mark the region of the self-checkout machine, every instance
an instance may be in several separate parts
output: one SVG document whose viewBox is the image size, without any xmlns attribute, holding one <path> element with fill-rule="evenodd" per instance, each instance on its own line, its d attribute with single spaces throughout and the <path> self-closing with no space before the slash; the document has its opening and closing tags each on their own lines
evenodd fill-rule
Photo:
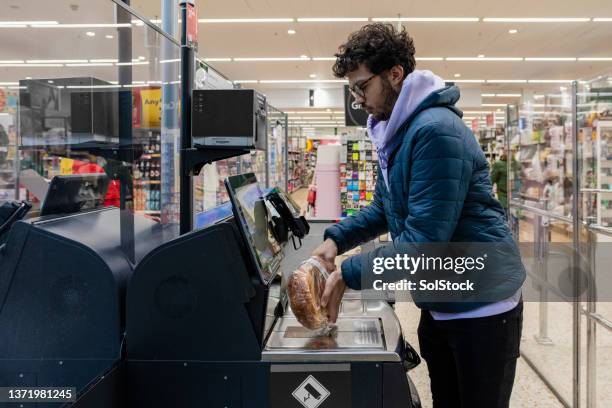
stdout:
<svg viewBox="0 0 612 408">
<path fill-rule="evenodd" d="M 192 231 L 191 184 L 187 176 L 195 175 L 205 163 L 242 154 L 262 147 L 262 138 L 266 138 L 265 97 L 251 90 L 191 91 L 193 49 L 187 45 L 187 33 L 183 31 L 182 63 L 182 107 L 193 116 L 185 117 L 182 126 L 182 152 L 181 237 L 150 252 L 138 266 L 129 284 L 127 302 L 127 358 L 129 385 L 129 403 L 134 406 L 161 407 L 307 407 L 385 407 L 421 406 L 407 375 L 408 348 L 393 310 L 385 301 L 364 301 L 356 297 L 343 302 L 336 336 L 319 337 L 301 327 L 290 310 L 285 293 L 274 284 L 274 278 L 280 267 L 283 251 L 270 236 L 262 198 L 263 192 L 253 173 L 230 177 L 225 181 L 232 203 L 232 213 L 219 216 L 209 226 Z M 183 21 L 187 21 L 188 2 L 183 2 Z"/>
</svg>

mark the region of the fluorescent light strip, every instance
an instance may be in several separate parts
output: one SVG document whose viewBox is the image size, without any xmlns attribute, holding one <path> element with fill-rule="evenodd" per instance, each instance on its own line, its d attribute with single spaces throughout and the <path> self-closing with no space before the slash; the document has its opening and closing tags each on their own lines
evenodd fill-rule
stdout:
<svg viewBox="0 0 612 408">
<path fill-rule="evenodd" d="M 612 61 L 612 57 L 582 57 L 577 59 L 579 60 L 577 61 L 590 61 L 594 62 L 599 61 Z"/>
<path fill-rule="evenodd" d="M 117 66 L 130 66 L 145 65 L 149 65 L 150 62 L 148 61 L 134 61 L 132 62 L 118 62 L 114 64 Z"/>
<path fill-rule="evenodd" d="M 448 79 L 443 81 L 446 81 L 444 82 L 463 83 L 485 83 L 486 81 L 487 80 L 479 79 Z"/>
<path fill-rule="evenodd" d="M 51 60 L 28 60 L 25 62 L 29 64 L 50 63 L 86 63 L 89 61 L 80 59 L 82 60 L 77 59 L 73 60 L 67 59 L 68 60 L 63 60 L 57 59 L 59 60 L 55 60 L 49 59 Z"/>
<path fill-rule="evenodd" d="M 515 97 L 520 97 L 523 95 L 519 94 L 481 94 L 482 97 L 504 97 L 508 98 Z"/>
<path fill-rule="evenodd" d="M 329 112 L 325 111 L 318 111 L 313 110 L 309 111 L 288 111 L 284 113 L 291 114 L 322 114 L 327 113 L 344 114 L 344 111 L 340 110 L 332 111 Z"/>
<path fill-rule="evenodd" d="M 587 22 L 591 21 L 591 18 L 556 18 L 558 17 L 550 18 L 542 18 L 538 17 L 532 18 L 494 18 L 486 17 L 488 18 L 483 18 L 482 22 L 505 23 L 568 23 Z"/>
<path fill-rule="evenodd" d="M 90 59 L 89 62 L 92 63 L 115 63 L 119 61 L 116 59 Z"/>
<path fill-rule="evenodd" d="M 346 83 L 349 81 L 343 80 L 260 80 L 259 82 L 262 84 L 273 84 L 278 83 L 276 84 L 289 83 Z"/>
<path fill-rule="evenodd" d="M 244 84 L 257 83 L 260 81 L 256 80 L 235 80 L 234 83 L 239 84 Z"/>
<path fill-rule="evenodd" d="M 80 67 L 99 66 L 111 66 L 114 64 L 110 63 L 73 63 L 69 64 L 66 64 L 67 67 Z"/>
<path fill-rule="evenodd" d="M 448 61 L 486 61 L 490 62 L 495 61 L 523 61 L 523 57 L 446 57 L 448 58 L 444 58 Z"/>
<path fill-rule="evenodd" d="M 207 62 L 228 62 L 232 61 L 232 58 L 204 58 L 204 61 Z M 180 61 L 180 60 L 181 59 L 177 60 Z"/>
<path fill-rule="evenodd" d="M 536 61 L 540 62 L 563 61 L 575 61 L 578 59 L 574 57 L 528 57 L 524 59 L 526 60 L 524 61 L 532 61 L 532 62 Z"/>
<path fill-rule="evenodd" d="M 0 60 L 0 64 L 22 64 L 25 62 L 22 60 Z"/>
<path fill-rule="evenodd" d="M 369 21 L 369 18 L 365 17 L 348 17 L 344 18 L 298 18 L 297 21 L 300 22 L 365 22 Z"/>
<path fill-rule="evenodd" d="M 612 22 L 612 18 L 604 18 L 598 17 L 600 18 L 593 18 L 593 20 L 591 21 L 598 22 Z"/>
<path fill-rule="evenodd" d="M 437 22 L 477 22 L 481 19 L 477 17 L 398 17 L 378 17 L 376 18 L 372 18 L 372 21 L 379 22 Z"/>
<path fill-rule="evenodd" d="M 508 105 L 506 104 L 497 104 L 493 103 L 489 104 L 484 103 L 480 106 L 487 107 L 505 107 Z"/>
<path fill-rule="evenodd" d="M 35 64 L 19 63 L 17 64 L 0 64 L 0 67 L 61 67 L 65 65 L 61 64 Z"/>
<path fill-rule="evenodd" d="M 315 61 L 334 61 L 337 59 L 334 57 L 313 57 L 312 60 Z"/>
<path fill-rule="evenodd" d="M 521 80 L 523 79 L 517 80 L 513 80 L 507 79 L 509 80 L 499 79 L 494 79 L 490 80 L 486 80 L 487 83 L 527 83 L 527 80 Z"/>
<path fill-rule="evenodd" d="M 69 89 L 98 89 L 115 88 L 119 88 L 122 86 L 120 85 L 92 85 L 88 86 L 82 85 L 69 85 L 64 88 Z"/>
<path fill-rule="evenodd" d="M 19 82 L 0 82 L 0 86 L 4 86 L 19 85 Z"/>
<path fill-rule="evenodd" d="M 226 23 L 276 23 L 293 22 L 296 20 L 292 18 L 231 18 L 227 19 L 199 19 L 198 22 L 201 23 L 211 24 Z"/>
<path fill-rule="evenodd" d="M 74 24 L 30 24 L 34 28 L 112 28 L 131 27 L 131 24 L 127 23 L 82 23 Z"/>
<path fill-rule="evenodd" d="M 12 25 L 8 25 L 0 24 L 0 28 L 26 28 L 29 26 L 25 25 L 19 24 Z"/>
<path fill-rule="evenodd" d="M 11 25 L 20 25 L 18 26 L 25 25 L 33 25 L 38 24 L 51 25 L 55 25 L 59 24 L 58 21 L 0 21 L 0 25 L 10 26 Z"/>
<path fill-rule="evenodd" d="M 415 57 L 416 61 L 442 61 L 445 59 L 442 57 Z"/>
<path fill-rule="evenodd" d="M 529 80 L 528 82 L 532 84 L 535 83 L 540 83 L 544 84 L 553 83 L 551 84 L 558 83 L 570 83 L 574 81 L 570 80 L 557 80 L 551 79 L 553 80 L 543 79 L 536 79 L 534 80 Z"/>
<path fill-rule="evenodd" d="M 327 116 L 323 116 L 303 117 L 297 117 L 291 116 L 290 115 L 289 120 L 312 120 L 316 121 L 327 120 L 335 121 L 342 120 L 345 118 L 343 117 L 332 118 L 336 115 L 329 115 Z"/>
<path fill-rule="evenodd" d="M 250 58 L 233 58 L 233 61 L 240 62 L 260 62 L 281 61 L 309 61 L 310 59 L 311 58 L 293 57 L 254 57 Z"/>
<path fill-rule="evenodd" d="M 160 63 L 165 64 L 163 63 L 168 63 L 179 62 L 182 60 L 179 58 L 175 59 L 172 59 L 160 60 Z"/>
</svg>

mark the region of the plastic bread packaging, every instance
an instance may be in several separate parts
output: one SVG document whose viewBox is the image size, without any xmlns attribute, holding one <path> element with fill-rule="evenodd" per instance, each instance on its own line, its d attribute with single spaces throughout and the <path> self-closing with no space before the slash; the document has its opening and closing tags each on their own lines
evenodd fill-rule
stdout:
<svg viewBox="0 0 612 408">
<path fill-rule="evenodd" d="M 299 322 L 306 328 L 310 330 L 315 331 L 317 336 L 332 335 L 335 330 L 335 325 L 329 322 L 327 315 L 327 310 L 321 306 L 321 298 L 325 289 L 326 280 L 329 276 L 329 272 L 316 257 L 311 257 L 302 263 L 290 276 L 287 285 L 287 290 L 292 311 Z"/>
</svg>

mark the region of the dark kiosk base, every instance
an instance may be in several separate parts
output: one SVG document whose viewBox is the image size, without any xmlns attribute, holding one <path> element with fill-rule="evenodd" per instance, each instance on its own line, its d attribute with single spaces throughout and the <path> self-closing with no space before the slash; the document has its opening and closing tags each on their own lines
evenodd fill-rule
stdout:
<svg viewBox="0 0 612 408">
<path fill-rule="evenodd" d="M 78 401 L 64 405 L 81 408 L 114 407 L 240 407 L 305 408 L 358 407 L 368 408 L 421 407 L 406 371 L 406 346 L 397 318 L 386 302 L 351 298 L 344 300 L 338 324 L 340 329 L 336 338 L 316 338 L 303 331 L 288 308 L 281 314 L 282 295 L 277 285 L 263 279 L 251 256 L 253 249 L 245 238 L 236 215 L 164 243 L 162 226 L 135 216 L 136 264 L 130 263 L 121 250 L 118 209 L 97 210 L 70 216 L 22 221 L 15 224 L 0 255 L 0 383 L 5 386 L 76 386 Z M 24 406 L 59 407 L 57 403 L 24 404 Z M 16 406 L 0 403 L 0 408 Z"/>
</svg>

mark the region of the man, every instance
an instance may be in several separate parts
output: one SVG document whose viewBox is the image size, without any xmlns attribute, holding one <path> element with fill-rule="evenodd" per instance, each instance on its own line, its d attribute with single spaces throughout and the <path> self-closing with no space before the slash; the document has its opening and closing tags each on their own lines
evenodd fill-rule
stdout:
<svg viewBox="0 0 612 408">
<path fill-rule="evenodd" d="M 389 231 L 394 242 L 378 249 L 391 256 L 394 249 L 403 244 L 445 242 L 473 242 L 504 243 L 516 248 L 499 203 L 493 196 L 486 159 L 475 138 L 463 123 L 460 111 L 454 106 L 459 98 L 459 90 L 428 71 L 415 71 L 414 43 L 405 30 L 399 31 L 389 24 L 371 24 L 352 34 L 340 48 L 333 68 L 335 76 L 348 78 L 350 91 L 369 114 L 368 127 L 370 136 L 377 149 L 380 163 L 374 201 L 371 205 L 327 229 L 322 243 L 312 254 L 323 258 L 331 273 L 322 300 L 332 321 L 336 320 L 341 300 L 346 288 L 361 289 L 361 255 L 343 261 L 341 270 L 335 270 L 334 261 L 336 256 Z M 520 288 L 525 278 L 523 264 L 517 268 L 502 268 L 491 271 L 497 290 L 505 296 L 494 302 L 415 303 L 422 309 L 418 332 L 421 353 L 428 365 L 435 408 L 455 407 L 508 407 L 513 383 L 522 325 L 522 305 Z"/>
<path fill-rule="evenodd" d="M 499 159 L 493 165 L 491 171 L 491 180 L 493 184 L 497 186 L 497 196 L 500 203 L 506 212 L 508 208 L 507 195 L 507 158 L 505 152 L 502 152 Z"/>
</svg>

